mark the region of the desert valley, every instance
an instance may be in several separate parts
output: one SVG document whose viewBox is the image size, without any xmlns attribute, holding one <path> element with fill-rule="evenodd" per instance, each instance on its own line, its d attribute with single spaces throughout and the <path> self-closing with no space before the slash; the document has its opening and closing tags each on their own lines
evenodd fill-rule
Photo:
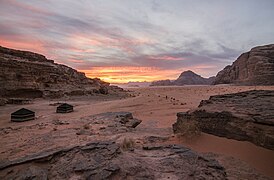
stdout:
<svg viewBox="0 0 274 180">
<path fill-rule="evenodd" d="M 103 0 L 83 1 L 32 1 L 13 0 L 0 2 L 0 180 L 65 180 L 105 180 L 197 180 L 250 179 L 269 180 L 274 179 L 274 36 L 273 12 L 274 4 L 272 0 L 257 1 L 253 0 L 225 1 L 151 0 L 129 1 L 107 1 Z"/>
<path fill-rule="evenodd" d="M 88 79 L 83 74 L 63 65 L 58 65 L 42 56 L 34 53 L 9 49 L 1 47 L 1 99 L 2 105 L 0 109 L 1 127 L 1 148 L 0 157 L 1 179 L 33 178 L 42 179 L 139 179 L 227 179 L 247 179 L 251 178 L 262 179 L 273 178 L 274 155 L 273 150 L 273 98 L 274 86 L 265 86 L 217 85 L 154 86 L 148 87 L 122 89 L 108 84 L 96 79 Z M 238 59 L 234 64 L 250 63 L 250 59 L 255 60 L 266 66 L 264 62 L 270 63 L 268 67 L 274 69 L 273 58 L 274 46 L 270 45 L 253 49 L 250 54 L 248 59 Z M 21 108 L 26 108 L 35 112 L 35 119 L 30 121 L 16 122 L 10 121 L 10 114 Z M 63 103 L 67 103 L 73 106 L 73 112 L 67 113 L 56 113 L 56 107 Z M 245 79 L 244 83 L 256 83 L 252 76 Z M 273 77 L 273 71 L 269 71 L 266 77 Z M 273 78 L 266 81 L 273 83 Z M 4 76 L 7 72 L 11 76 Z M 242 74 L 241 68 L 238 73 Z M 38 72 L 36 76 L 31 75 Z"/>
</svg>

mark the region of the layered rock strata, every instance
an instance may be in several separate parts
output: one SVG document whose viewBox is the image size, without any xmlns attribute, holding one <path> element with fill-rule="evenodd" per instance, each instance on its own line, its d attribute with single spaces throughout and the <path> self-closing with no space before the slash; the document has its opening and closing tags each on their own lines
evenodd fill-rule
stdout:
<svg viewBox="0 0 274 180">
<path fill-rule="evenodd" d="M 109 84 L 98 79 L 87 78 L 85 74 L 67 66 L 60 64 L 58 64 L 42 55 L 26 51 L 22 51 L 5 48 L 0 46 L 0 96 L 5 97 L 14 97 L 33 98 L 42 97 L 59 98 L 66 95 L 69 96 L 95 94 L 107 94 L 113 91 L 122 90 L 118 88 L 112 88 Z"/>
</svg>

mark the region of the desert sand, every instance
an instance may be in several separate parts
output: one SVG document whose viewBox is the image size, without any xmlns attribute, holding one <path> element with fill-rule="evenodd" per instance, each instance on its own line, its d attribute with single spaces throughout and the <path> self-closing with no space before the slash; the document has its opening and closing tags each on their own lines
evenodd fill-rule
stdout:
<svg viewBox="0 0 274 180">
<path fill-rule="evenodd" d="M 0 159 L 12 159 L 18 157 L 44 149 L 63 146 L 68 146 L 74 144 L 80 144 L 92 138 L 90 135 L 79 137 L 72 133 L 72 129 L 75 128 L 77 123 L 81 123 L 81 119 L 88 116 L 106 112 L 115 112 L 124 111 L 131 112 L 135 118 L 141 119 L 143 122 L 136 128 L 137 132 L 130 135 L 134 140 L 138 141 L 139 137 L 148 135 L 153 136 L 167 137 L 169 139 L 165 143 L 174 143 L 186 146 L 198 152 L 205 153 L 213 153 L 223 155 L 219 160 L 223 162 L 227 168 L 234 165 L 229 163 L 229 158 L 239 159 L 266 176 L 274 178 L 274 174 L 273 170 L 274 164 L 274 152 L 270 150 L 259 147 L 247 142 L 233 140 L 202 133 L 202 135 L 193 139 L 184 139 L 173 135 L 172 129 L 172 125 L 176 120 L 176 113 L 187 111 L 198 106 L 201 100 L 207 99 L 212 95 L 225 94 L 257 89 L 270 90 L 274 90 L 274 86 L 259 86 L 255 87 L 251 86 L 184 86 L 182 87 L 158 87 L 128 88 L 131 97 L 127 98 L 111 97 L 104 95 L 85 98 L 74 98 L 59 100 L 46 100 L 40 99 L 34 100 L 31 104 L 21 105 L 8 105 L 0 107 L 0 125 L 1 129 L 0 150 Z M 20 123 L 14 123 L 10 122 L 10 113 L 23 107 L 28 108 L 36 112 L 37 120 Z M 51 105 L 58 102 L 66 102 L 74 105 L 75 112 L 67 114 L 55 114 L 56 106 Z M 53 121 L 68 122 L 74 122 L 63 126 L 54 125 Z M 52 133 L 52 138 L 44 140 L 42 135 L 47 132 Z M 122 141 L 121 137 L 115 137 L 119 139 Z M 11 129 L 16 131 L 10 131 Z"/>
</svg>

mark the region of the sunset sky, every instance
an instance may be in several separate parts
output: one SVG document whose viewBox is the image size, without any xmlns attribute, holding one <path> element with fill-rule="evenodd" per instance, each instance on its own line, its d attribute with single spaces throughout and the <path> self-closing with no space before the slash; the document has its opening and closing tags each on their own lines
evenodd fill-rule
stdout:
<svg viewBox="0 0 274 180">
<path fill-rule="evenodd" d="M 134 81 L 150 81 L 162 79 L 176 79 L 182 71 L 190 69 L 199 74 L 206 77 L 214 75 L 227 65 L 232 63 L 240 54 L 255 46 L 274 43 L 274 0 L 137 0 L 0 0 L 0 45 L 12 48 L 37 52 L 46 55 L 48 59 L 53 59 L 58 63 L 62 63 L 84 72 L 90 77 L 98 77 L 111 83 Z"/>
</svg>

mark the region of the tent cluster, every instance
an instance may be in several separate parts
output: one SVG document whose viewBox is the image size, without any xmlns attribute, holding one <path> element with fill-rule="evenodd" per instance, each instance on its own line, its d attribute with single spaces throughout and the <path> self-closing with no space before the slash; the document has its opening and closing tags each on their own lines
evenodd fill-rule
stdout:
<svg viewBox="0 0 274 180">
<path fill-rule="evenodd" d="M 34 120 L 35 118 L 35 112 L 32 111 L 24 108 L 22 108 L 12 113 L 11 114 L 11 121 L 16 122 L 21 122 L 25 121 Z M 56 110 L 57 113 L 66 113 L 73 112 L 73 106 L 69 104 L 65 103 L 64 103 L 60 105 L 59 105 Z"/>
</svg>

